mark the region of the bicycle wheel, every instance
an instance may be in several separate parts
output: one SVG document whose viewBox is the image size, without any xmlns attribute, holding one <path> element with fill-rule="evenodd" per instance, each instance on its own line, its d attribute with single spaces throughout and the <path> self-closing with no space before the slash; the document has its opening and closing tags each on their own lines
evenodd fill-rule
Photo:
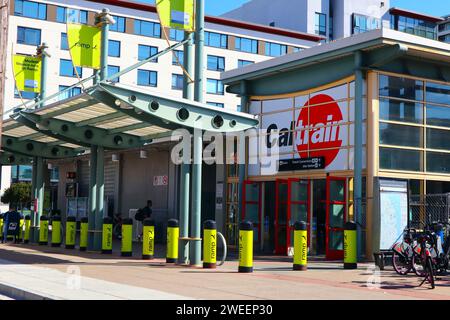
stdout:
<svg viewBox="0 0 450 320">
<path fill-rule="evenodd" d="M 412 264 L 413 270 L 416 275 L 420 277 L 424 277 L 426 274 L 424 267 L 424 264 L 420 255 L 415 253 L 412 259 Z"/>
<path fill-rule="evenodd" d="M 395 251 L 393 251 L 392 261 L 394 269 L 399 275 L 404 275 L 408 274 L 411 270 L 412 268 L 412 264 L 410 260 L 403 254 L 401 254 Z"/>
<path fill-rule="evenodd" d="M 431 289 L 434 289 L 435 287 L 434 276 L 434 272 L 432 260 L 430 257 L 427 257 L 426 266 L 426 274 L 427 280 L 430 284 L 431 285 Z"/>
</svg>

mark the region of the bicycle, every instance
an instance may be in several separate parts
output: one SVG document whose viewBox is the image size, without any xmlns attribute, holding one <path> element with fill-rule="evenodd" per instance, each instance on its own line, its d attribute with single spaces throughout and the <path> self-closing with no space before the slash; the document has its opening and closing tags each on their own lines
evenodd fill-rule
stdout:
<svg viewBox="0 0 450 320">
<path fill-rule="evenodd" d="M 420 244 L 420 256 L 421 256 L 424 275 L 424 279 L 419 286 L 422 286 L 425 282 L 429 282 L 431 286 L 431 290 L 435 288 L 435 277 L 433 257 L 434 253 L 434 236 L 432 232 L 426 230 L 425 234 L 420 237 L 418 241 Z"/>
<path fill-rule="evenodd" d="M 395 243 L 392 247 L 392 262 L 394 269 L 398 274 L 402 275 L 406 275 L 414 269 L 413 258 L 415 251 L 414 249 L 417 244 L 414 238 L 414 235 L 417 231 L 413 228 L 405 228 L 403 237 L 403 241 Z"/>
</svg>

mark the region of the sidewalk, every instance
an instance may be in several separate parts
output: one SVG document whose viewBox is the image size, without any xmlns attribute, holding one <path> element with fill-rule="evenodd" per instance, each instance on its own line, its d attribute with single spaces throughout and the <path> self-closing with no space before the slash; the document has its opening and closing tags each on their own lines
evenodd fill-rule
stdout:
<svg viewBox="0 0 450 320">
<path fill-rule="evenodd" d="M 77 250 L 70 250 L 32 245 L 10 245 L 0 245 L 0 294 L 10 295 L 2 289 L 9 286 L 30 294 L 21 298 L 74 299 L 217 299 L 225 300 L 234 299 L 349 299 L 353 300 L 406 299 L 450 299 L 450 276 L 445 276 L 440 279 L 435 290 L 429 290 L 427 285 L 418 288 L 419 280 L 416 276 L 399 277 L 392 269 L 377 272 L 371 263 L 360 264 L 358 270 L 343 270 L 341 262 L 311 261 L 306 272 L 292 272 L 292 262 L 267 260 L 262 257 L 256 257 L 253 274 L 241 274 L 237 272 L 238 261 L 232 260 L 214 270 L 170 265 L 165 265 L 164 247 L 157 247 L 156 259 L 151 261 L 142 261 L 138 253 L 132 258 L 121 258 L 117 252 L 112 255 L 104 255 L 93 253 L 81 253 Z"/>
</svg>

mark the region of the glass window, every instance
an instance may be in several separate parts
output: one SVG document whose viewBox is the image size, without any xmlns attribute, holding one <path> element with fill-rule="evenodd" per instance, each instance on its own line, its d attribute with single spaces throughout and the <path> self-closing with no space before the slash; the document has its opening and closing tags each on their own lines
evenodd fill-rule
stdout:
<svg viewBox="0 0 450 320">
<path fill-rule="evenodd" d="M 450 154 L 448 153 L 427 152 L 427 171 L 429 172 L 442 173 L 449 174 L 450 172 Z"/>
<path fill-rule="evenodd" d="M 352 29 L 352 33 L 355 34 L 363 33 L 372 30 L 381 28 L 381 20 L 377 18 L 362 15 L 353 13 L 353 17 L 352 24 L 353 24 Z"/>
<path fill-rule="evenodd" d="M 120 72 L 120 68 L 119 66 L 109 65 L 108 66 L 108 76 L 111 76 Z M 112 82 L 116 83 L 120 81 L 120 78 L 118 77 L 113 79 L 112 78 Z"/>
<path fill-rule="evenodd" d="M 384 75 L 380 75 L 379 80 L 380 83 L 379 88 L 380 92 L 378 93 L 382 96 L 386 96 L 406 99 L 413 100 L 423 100 L 423 82 L 412 79 L 405 78 L 395 77 Z"/>
<path fill-rule="evenodd" d="M 224 108 L 224 104 L 223 103 L 211 102 L 207 102 L 207 104 L 215 107 Z"/>
<path fill-rule="evenodd" d="M 275 43 L 267 42 L 265 44 L 265 55 L 275 57 L 281 56 L 286 54 L 287 52 L 287 46 L 285 45 Z"/>
<path fill-rule="evenodd" d="M 207 82 L 207 92 L 208 94 L 212 94 L 223 95 L 224 93 L 224 87 L 223 83 L 219 80 L 213 79 L 209 79 L 208 77 Z"/>
<path fill-rule="evenodd" d="M 157 72 L 155 71 L 153 71 L 138 69 L 138 77 L 137 84 L 143 86 L 147 86 L 156 87 L 157 85 Z"/>
<path fill-rule="evenodd" d="M 19 44 L 23 44 L 37 46 L 41 44 L 41 31 L 40 29 L 36 29 L 24 27 L 18 27 L 17 32 L 17 43 Z"/>
<path fill-rule="evenodd" d="M 21 91 L 20 94 L 20 96 L 18 91 L 15 87 L 14 92 L 14 96 L 15 98 L 19 98 L 22 97 L 22 99 L 29 100 L 34 99 L 38 97 L 38 93 L 25 91 Z"/>
<path fill-rule="evenodd" d="M 148 21 L 139 20 L 135 20 L 134 32 L 136 35 L 140 35 L 159 38 L 161 37 L 161 27 L 159 23 L 150 22 Z"/>
<path fill-rule="evenodd" d="M 380 144 L 389 145 L 403 146 L 414 147 L 422 147 L 421 142 L 421 138 L 423 134 L 423 129 L 420 127 L 415 127 L 411 126 L 401 125 L 386 123 L 380 123 L 379 126 Z"/>
<path fill-rule="evenodd" d="M 389 148 L 385 148 L 381 147 L 380 150 L 380 169 L 394 170 L 415 171 L 421 171 L 421 157 L 422 153 L 421 151 L 401 149 Z"/>
<path fill-rule="evenodd" d="M 26 165 L 19 165 L 18 167 L 17 165 L 18 173 L 18 181 L 31 181 L 32 177 L 32 166 Z"/>
<path fill-rule="evenodd" d="M 450 151 L 450 131 L 446 130 L 443 130 L 427 128 L 427 146 L 425 147 L 432 149 L 439 149 L 446 150 Z M 449 165 L 450 167 L 450 162 Z"/>
<path fill-rule="evenodd" d="M 326 14 L 318 13 L 316 11 L 315 16 L 315 33 L 319 35 L 326 36 L 326 32 L 327 28 L 326 23 Z"/>
<path fill-rule="evenodd" d="M 69 50 L 69 47 L 67 38 L 67 34 L 65 33 L 61 33 L 61 41 L 60 46 L 61 50 Z"/>
<path fill-rule="evenodd" d="M 450 105 L 450 86 L 436 83 L 427 82 L 426 85 L 426 101 L 430 103 L 433 103 L 446 104 Z"/>
<path fill-rule="evenodd" d="M 172 74 L 172 89 L 177 90 L 182 90 L 183 88 L 183 75 L 177 74 Z"/>
<path fill-rule="evenodd" d="M 207 68 L 208 70 L 217 71 L 224 71 L 225 69 L 225 59 L 224 57 L 209 55 L 207 57 Z"/>
<path fill-rule="evenodd" d="M 110 30 L 113 31 L 120 32 L 124 33 L 126 30 L 126 18 L 113 15 L 114 21 L 115 19 L 115 24 L 111 25 L 110 26 Z"/>
<path fill-rule="evenodd" d="M 423 104 L 419 103 L 408 102 L 390 99 L 381 98 L 379 107 L 380 117 L 381 120 L 394 121 L 406 122 L 417 123 L 423 123 Z"/>
<path fill-rule="evenodd" d="M 14 9 L 14 15 L 19 16 L 34 18 L 42 20 L 46 20 L 47 18 L 47 6 L 46 4 L 23 0 L 15 0 Z"/>
<path fill-rule="evenodd" d="M 238 62 L 238 68 L 241 68 L 248 65 L 254 64 L 254 61 L 244 60 L 239 59 Z"/>
<path fill-rule="evenodd" d="M 235 49 L 240 51 L 252 53 L 257 54 L 258 52 L 258 40 L 251 39 L 239 37 L 235 37 Z"/>
<path fill-rule="evenodd" d="M 427 120 L 426 120 L 428 125 L 447 127 L 447 128 L 450 127 L 450 108 L 448 107 L 439 106 L 427 105 L 426 108 L 426 114 Z"/>
<path fill-rule="evenodd" d="M 75 72 L 74 67 L 71 60 L 61 59 L 60 60 L 60 76 L 72 77 L 76 77 L 76 73 Z M 80 67 L 75 67 L 77 68 L 77 72 L 80 78 L 82 77 L 82 68 Z"/>
<path fill-rule="evenodd" d="M 120 45 L 121 45 L 120 41 L 112 40 L 108 40 L 108 56 L 113 57 L 120 57 L 120 50 L 121 52 Z"/>
<path fill-rule="evenodd" d="M 81 88 L 77 87 L 74 87 L 68 90 L 69 86 L 64 86 L 60 85 L 59 87 L 59 91 L 67 90 L 59 94 L 59 99 L 62 100 L 70 98 L 77 95 L 81 94 Z"/>
<path fill-rule="evenodd" d="M 56 16 L 56 21 L 62 23 L 76 23 L 87 24 L 88 16 L 88 12 L 84 10 L 80 10 L 76 9 L 61 7 L 57 7 Z"/>
<path fill-rule="evenodd" d="M 175 41 L 180 42 L 184 40 L 184 32 L 181 30 L 174 29 L 170 29 L 169 35 L 169 39 Z"/>
<path fill-rule="evenodd" d="M 138 45 L 138 60 L 141 61 L 146 59 L 158 53 L 158 47 L 151 46 L 145 45 Z M 157 57 L 156 59 L 151 60 L 151 62 L 153 62 L 157 63 L 158 61 Z"/>
<path fill-rule="evenodd" d="M 179 61 L 179 63 L 183 65 L 184 61 L 184 52 L 181 50 L 174 50 L 173 53 L 172 60 L 172 64 L 174 65 L 178 65 L 178 62 Z M 178 60 L 177 62 L 177 57 L 178 59 Z"/>
<path fill-rule="evenodd" d="M 211 32 L 205 31 L 205 45 L 208 46 L 220 48 L 224 48 L 226 49 L 228 45 L 228 37 L 227 35 Z"/>
</svg>

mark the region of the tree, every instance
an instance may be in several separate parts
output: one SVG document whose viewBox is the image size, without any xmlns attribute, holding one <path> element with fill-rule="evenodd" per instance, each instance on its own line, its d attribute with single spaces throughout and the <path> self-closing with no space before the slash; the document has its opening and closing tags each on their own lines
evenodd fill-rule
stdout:
<svg viewBox="0 0 450 320">
<path fill-rule="evenodd" d="M 16 183 L 12 184 L 9 188 L 5 190 L 3 195 L 1 197 L 1 202 L 6 204 L 10 204 L 20 209 L 27 206 L 31 203 L 31 184 L 26 182 Z"/>
</svg>

